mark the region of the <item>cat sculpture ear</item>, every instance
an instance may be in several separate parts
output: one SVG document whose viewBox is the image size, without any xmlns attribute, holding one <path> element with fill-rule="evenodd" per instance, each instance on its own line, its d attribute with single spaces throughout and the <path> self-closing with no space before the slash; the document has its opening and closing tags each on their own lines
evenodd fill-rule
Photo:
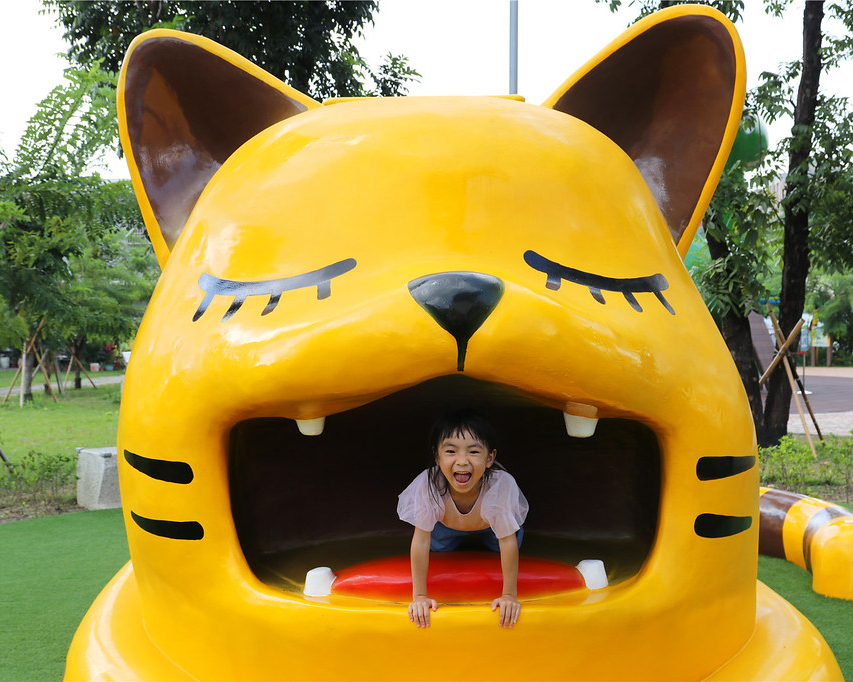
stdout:
<svg viewBox="0 0 853 682">
<path fill-rule="evenodd" d="M 637 22 L 569 78 L 542 104 L 585 121 L 613 140 L 634 160 L 656 199 L 681 256 L 685 256 L 717 184 L 737 132 L 744 102 L 745 72 L 743 49 L 733 25 L 719 12 L 706 6 L 682 5 L 663 10 Z"/>
<path fill-rule="evenodd" d="M 145 33 L 134 40 L 125 59 L 119 80 L 117 103 L 121 142 L 126 155 L 133 184 L 158 261 L 163 267 L 199 196 L 214 173 L 239 146 L 264 129 L 289 117 L 320 105 L 232 51 L 206 38 L 173 30 L 158 29 Z"/>
</svg>

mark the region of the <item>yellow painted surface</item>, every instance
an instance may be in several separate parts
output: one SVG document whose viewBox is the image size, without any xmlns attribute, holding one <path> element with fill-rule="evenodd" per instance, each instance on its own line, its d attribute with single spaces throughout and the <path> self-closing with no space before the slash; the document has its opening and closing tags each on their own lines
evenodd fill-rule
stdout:
<svg viewBox="0 0 853 682">
<path fill-rule="evenodd" d="M 814 516 L 836 505 L 812 497 L 802 496 L 787 512 L 782 529 L 782 536 L 786 559 L 812 573 L 812 586 L 815 592 L 829 597 L 853 600 L 853 516 L 843 516 L 827 520 L 818 528 L 811 529 L 810 554 L 811 566 L 807 567 L 804 552 L 804 538 Z M 761 487 L 760 493 L 764 495 L 769 489 Z"/>
<path fill-rule="evenodd" d="M 816 534 L 812 541 L 811 564 L 813 576 L 813 589 L 820 594 L 832 597 L 853 600 L 853 515 L 828 521 Z"/>
<path fill-rule="evenodd" d="M 759 581 L 755 632 L 739 655 L 707 679 L 718 681 L 729 680 L 733 682 L 746 679 L 767 680 L 844 680 L 841 671 L 832 653 L 820 633 L 791 605 L 765 585 Z"/>
<path fill-rule="evenodd" d="M 771 661 L 782 678 L 836 676 L 833 657 L 783 601 L 756 590 L 758 495 L 757 467 L 720 480 L 700 481 L 695 471 L 700 457 L 756 455 L 750 412 L 731 358 L 684 267 L 651 191 L 626 153 L 586 123 L 545 107 L 495 97 L 347 101 L 306 111 L 257 133 L 226 160 L 204 189 L 173 251 L 152 237 L 164 270 L 138 333 L 124 387 L 118 450 L 190 466 L 193 480 L 178 485 L 144 474 L 122 459 L 119 474 L 132 563 L 104 591 L 81 626 L 68 657 L 66 679 L 448 679 L 701 679 L 733 669 L 739 679 L 764 679 Z M 242 420 L 263 417 L 306 419 L 332 417 L 436 378 L 458 375 L 455 341 L 412 298 L 406 284 L 421 276 L 456 271 L 486 273 L 504 282 L 504 297 L 470 341 L 464 375 L 480 385 L 499 385 L 552 410 L 637 421 L 655 432 L 662 470 L 655 540 L 636 575 L 597 593 L 558 594 L 524 603 L 520 624 L 505 632 L 483 604 L 443 605 L 426 632 L 411 626 L 403 605 L 335 597 L 313 599 L 261 582 L 245 558 L 232 514 L 228 434 Z M 216 295 L 200 316 L 203 274 L 235 282 L 261 282 L 302 275 L 348 258 L 358 265 L 331 280 L 331 296 L 319 299 L 316 286 L 286 292 L 273 312 L 261 314 L 270 297 L 254 294 L 224 321 L 234 296 Z M 604 305 L 582 284 L 565 280 L 556 291 L 522 257 L 529 250 L 579 271 L 619 280 L 662 274 L 670 311 L 651 292 L 636 293 L 640 313 L 619 293 L 604 291 Z M 749 528 L 726 537 L 702 537 L 693 523 L 706 514 L 746 518 Z M 183 541 L 144 530 L 140 517 L 168 524 L 198 523 L 204 537 Z M 149 231 L 159 230 L 136 168 L 130 168 Z M 779 619 L 802 626 L 781 645 L 769 634 Z M 644 23 L 646 28 L 669 17 L 710 10 L 679 7 Z M 194 42 L 241 66 L 232 53 L 195 37 Z M 738 120 L 729 119 L 723 146 L 732 142 Z M 353 444 L 353 456 L 367 457 L 368 441 Z M 123 144 L 131 144 L 125 121 L 121 120 Z"/>
<path fill-rule="evenodd" d="M 806 498 L 794 504 L 788 512 L 783 528 L 783 540 L 786 558 L 801 568 L 806 569 L 806 564 L 804 554 L 803 537 L 809 521 L 813 515 L 826 508 L 829 504 L 815 498 Z"/>
</svg>

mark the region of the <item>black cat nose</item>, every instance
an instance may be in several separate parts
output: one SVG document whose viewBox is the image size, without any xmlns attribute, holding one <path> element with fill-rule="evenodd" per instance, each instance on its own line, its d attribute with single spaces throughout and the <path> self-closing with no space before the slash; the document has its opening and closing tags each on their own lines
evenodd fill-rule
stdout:
<svg viewBox="0 0 853 682">
<path fill-rule="evenodd" d="M 496 307 L 504 292 L 503 282 L 496 277 L 480 273 L 468 272 L 447 272 L 430 275 L 412 280 L 408 285 L 409 291 L 420 306 L 444 329 L 456 339 L 458 352 L 457 370 L 463 372 L 468 341 Z"/>
</svg>

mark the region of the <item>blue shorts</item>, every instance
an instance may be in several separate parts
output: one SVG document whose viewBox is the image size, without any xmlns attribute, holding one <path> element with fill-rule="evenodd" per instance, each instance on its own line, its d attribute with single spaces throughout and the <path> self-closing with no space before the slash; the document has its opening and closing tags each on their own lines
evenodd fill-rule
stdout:
<svg viewBox="0 0 853 682">
<path fill-rule="evenodd" d="M 449 528 L 440 522 L 436 522 L 431 534 L 430 550 L 436 552 L 445 552 L 457 550 L 464 543 L 465 547 L 474 546 L 483 546 L 492 551 L 499 552 L 499 542 L 494 532 L 491 528 L 473 531 L 461 531 Z M 519 547 L 521 547 L 524 532 L 522 526 L 516 533 L 516 537 Z"/>
</svg>

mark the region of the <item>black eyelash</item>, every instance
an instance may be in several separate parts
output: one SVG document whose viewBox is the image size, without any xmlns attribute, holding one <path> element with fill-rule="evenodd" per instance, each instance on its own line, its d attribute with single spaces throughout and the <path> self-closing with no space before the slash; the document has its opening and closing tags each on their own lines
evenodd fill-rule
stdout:
<svg viewBox="0 0 853 682">
<path fill-rule="evenodd" d="M 308 273 L 278 279 L 255 282 L 246 282 L 223 279 L 204 272 L 199 278 L 198 285 L 206 294 L 191 320 L 196 321 L 201 318 L 216 295 L 233 296 L 234 300 L 229 308 L 223 316 L 222 321 L 228 320 L 242 305 L 248 296 L 269 296 L 269 301 L 261 314 L 266 316 L 275 309 L 283 292 L 309 287 L 317 286 L 317 300 L 331 296 L 331 280 L 353 269 L 357 264 L 355 259 L 349 258 Z"/>
<path fill-rule="evenodd" d="M 524 260 L 531 267 L 547 275 L 546 287 L 552 290 L 558 290 L 564 280 L 587 287 L 595 300 L 602 304 L 606 303 L 601 291 L 621 293 L 632 308 L 639 312 L 644 312 L 634 295 L 636 293 L 653 293 L 666 310 L 674 315 L 674 310 L 661 292 L 669 287 L 665 277 L 659 273 L 650 276 L 631 278 L 614 278 L 597 275 L 568 267 L 547 259 L 532 250 L 524 252 Z"/>
</svg>

